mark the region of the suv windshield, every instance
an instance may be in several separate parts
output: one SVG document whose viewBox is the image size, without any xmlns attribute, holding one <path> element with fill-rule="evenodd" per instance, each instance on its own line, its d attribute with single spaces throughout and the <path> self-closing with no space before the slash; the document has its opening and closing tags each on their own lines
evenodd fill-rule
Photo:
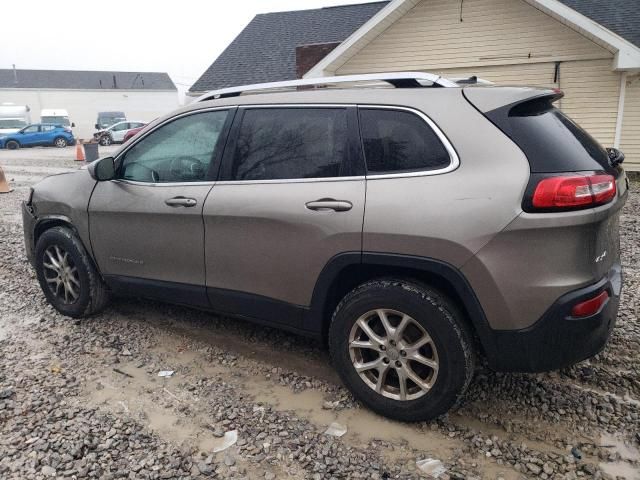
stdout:
<svg viewBox="0 0 640 480">
<path fill-rule="evenodd" d="M 18 128 L 18 129 L 22 128 L 28 124 L 23 120 L 17 119 L 0 119 L 0 129 Z"/>
<path fill-rule="evenodd" d="M 127 120 L 124 116 L 100 116 L 98 119 L 98 124 L 99 124 L 101 128 L 106 128 L 116 123 Z"/>
<path fill-rule="evenodd" d="M 40 119 L 42 123 L 48 123 L 61 125 L 66 126 L 70 126 L 70 123 L 68 117 L 62 116 L 44 116 Z"/>
</svg>

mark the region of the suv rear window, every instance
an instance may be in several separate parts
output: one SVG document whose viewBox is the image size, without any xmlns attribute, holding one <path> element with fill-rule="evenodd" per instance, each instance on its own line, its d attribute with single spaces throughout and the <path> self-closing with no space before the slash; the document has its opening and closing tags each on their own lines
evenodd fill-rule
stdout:
<svg viewBox="0 0 640 480">
<path fill-rule="evenodd" d="M 245 110 L 236 142 L 231 175 L 231 180 L 269 180 L 337 177 L 346 175 L 345 168 L 348 151 L 347 116 L 347 108 L 258 108 Z"/>
<path fill-rule="evenodd" d="M 547 97 L 526 102 L 513 107 L 508 107 L 508 115 L 501 109 L 488 112 L 487 116 L 503 130 L 522 150 L 528 158 L 532 173 L 548 173 L 610 169 L 607 153 L 597 141 L 559 109 L 555 108 Z"/>
<path fill-rule="evenodd" d="M 437 135 L 424 120 L 414 113 L 405 111 L 388 109 L 362 108 L 360 112 L 360 126 L 368 173 L 373 174 L 395 173 L 436 170 L 447 167 L 451 161 L 449 154 Z"/>
</svg>

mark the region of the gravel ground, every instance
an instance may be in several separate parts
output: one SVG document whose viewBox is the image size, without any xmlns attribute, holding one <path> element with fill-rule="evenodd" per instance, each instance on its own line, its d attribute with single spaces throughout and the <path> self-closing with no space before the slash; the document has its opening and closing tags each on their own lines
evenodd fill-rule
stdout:
<svg viewBox="0 0 640 480">
<path fill-rule="evenodd" d="M 288 478 L 297 479 L 361 478 L 365 479 L 420 478 L 415 461 L 428 458 L 441 460 L 448 472 L 439 478 L 545 479 L 616 478 L 640 479 L 640 358 L 637 353 L 640 346 L 640 183 L 635 183 L 621 220 L 622 248 L 626 283 L 617 325 L 606 350 L 593 359 L 559 372 L 535 375 L 505 374 L 479 370 L 461 409 L 435 422 L 407 425 L 380 418 L 361 407 L 341 385 L 328 364 L 326 349 L 313 341 L 279 331 L 186 308 L 133 299 L 116 299 L 101 316 L 78 322 L 62 317 L 46 304 L 24 254 L 19 204 L 33 182 L 62 168 L 78 168 L 73 149 L 40 149 L 0 152 L 0 163 L 16 190 L 0 197 L 0 479 L 79 478 Z M 339 438 L 323 433 L 332 421 L 345 425 L 348 433 Z M 237 442 L 222 451 L 230 432 L 237 434 Z M 172 377 L 157 377 L 160 370 L 174 370 Z M 100 148 L 103 156 L 114 149 Z"/>
</svg>

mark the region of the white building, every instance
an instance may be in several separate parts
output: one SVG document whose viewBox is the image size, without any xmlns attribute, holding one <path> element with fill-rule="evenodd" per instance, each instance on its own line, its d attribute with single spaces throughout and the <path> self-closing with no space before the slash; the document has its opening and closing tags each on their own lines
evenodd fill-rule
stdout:
<svg viewBox="0 0 640 480">
<path fill-rule="evenodd" d="M 91 138 L 99 111 L 123 111 L 129 120 L 150 121 L 178 107 L 179 103 L 177 89 L 167 73 L 153 72 L 130 72 L 0 69 L 0 103 L 12 103 L 16 105 L 28 105 L 31 109 L 31 119 L 33 123 L 39 122 L 41 109 L 62 109 L 67 110 L 71 122 L 75 123 L 74 133 L 79 138 Z"/>
</svg>

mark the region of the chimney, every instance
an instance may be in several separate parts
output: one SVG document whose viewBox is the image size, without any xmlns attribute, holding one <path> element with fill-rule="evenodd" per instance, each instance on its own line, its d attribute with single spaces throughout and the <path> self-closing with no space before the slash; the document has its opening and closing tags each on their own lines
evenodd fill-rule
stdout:
<svg viewBox="0 0 640 480">
<path fill-rule="evenodd" d="M 338 46 L 341 42 L 329 42 L 327 43 L 322 43 L 302 45 L 296 47 L 296 72 L 297 78 L 301 78 L 313 67 L 329 53 Z"/>
</svg>

